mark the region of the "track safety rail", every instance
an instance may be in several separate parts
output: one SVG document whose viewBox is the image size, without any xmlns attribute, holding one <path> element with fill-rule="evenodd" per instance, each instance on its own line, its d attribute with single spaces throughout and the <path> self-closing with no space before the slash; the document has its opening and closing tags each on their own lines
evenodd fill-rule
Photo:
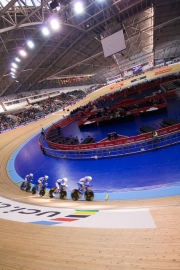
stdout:
<svg viewBox="0 0 180 270">
<path fill-rule="evenodd" d="M 158 137 L 154 138 L 151 137 L 151 138 L 124 144 L 109 146 L 104 146 L 106 147 L 101 146 L 98 148 L 85 149 L 67 150 L 63 150 L 55 149 L 48 147 L 43 147 L 43 153 L 51 156 L 56 158 L 65 159 L 94 159 L 114 157 L 118 157 L 134 154 L 141 153 L 158 149 L 179 143 L 180 143 L 180 128 L 176 131 L 166 134 L 162 134 L 166 132 L 164 131 L 163 133 L 163 129 L 158 131 Z M 41 146 L 43 144 L 40 144 L 40 148 Z M 41 135 L 40 138 L 42 139 Z"/>
</svg>

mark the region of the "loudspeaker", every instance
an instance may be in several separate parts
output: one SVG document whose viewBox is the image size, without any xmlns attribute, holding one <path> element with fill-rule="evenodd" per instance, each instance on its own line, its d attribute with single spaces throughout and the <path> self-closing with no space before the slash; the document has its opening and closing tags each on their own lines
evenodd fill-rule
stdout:
<svg viewBox="0 0 180 270">
<path fill-rule="evenodd" d="M 54 9 L 59 6 L 59 2 L 58 4 L 57 0 L 53 0 L 50 4 L 51 9 Z"/>
</svg>

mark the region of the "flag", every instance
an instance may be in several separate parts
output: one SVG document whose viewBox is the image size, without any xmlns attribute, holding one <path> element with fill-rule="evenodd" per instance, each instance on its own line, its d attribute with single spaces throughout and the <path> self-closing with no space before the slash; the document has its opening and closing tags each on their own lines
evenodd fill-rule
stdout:
<svg viewBox="0 0 180 270">
<path fill-rule="evenodd" d="M 127 76 L 127 70 L 124 71 L 124 76 Z"/>
<path fill-rule="evenodd" d="M 149 60 L 149 64 L 147 65 L 152 66 L 153 66 L 153 60 Z"/>
</svg>

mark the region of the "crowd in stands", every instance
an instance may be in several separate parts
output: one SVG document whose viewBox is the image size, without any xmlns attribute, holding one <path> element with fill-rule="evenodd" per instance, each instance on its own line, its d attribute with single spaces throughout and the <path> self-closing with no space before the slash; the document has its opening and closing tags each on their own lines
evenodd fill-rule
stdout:
<svg viewBox="0 0 180 270">
<path fill-rule="evenodd" d="M 25 125 L 31 122 L 36 121 L 39 119 L 44 117 L 49 114 L 57 111 L 75 103 L 79 100 L 86 96 L 85 92 L 81 90 L 76 90 L 74 91 L 65 93 L 61 93 L 59 96 L 55 96 L 55 97 L 42 100 L 31 105 L 31 107 L 25 108 L 22 110 L 10 113 L 4 113 L 0 114 L 0 132 L 11 129 L 15 128 L 21 125 Z"/>
<path fill-rule="evenodd" d="M 2 113 L 0 115 L 0 132 L 17 127 L 21 125 L 27 124 L 40 118 L 44 117 L 49 114 L 65 108 L 74 104 L 91 92 L 92 92 L 105 85 L 98 85 L 90 88 L 85 92 L 81 90 L 77 90 L 65 93 L 64 92 L 57 96 L 49 98 L 39 101 L 34 104 L 31 104 L 32 107 L 28 108 L 24 108 L 22 112 Z M 79 112 L 82 112 L 82 116 L 90 111 L 94 109 L 101 108 L 106 108 L 107 106 L 106 102 L 110 101 L 114 104 L 114 100 L 121 97 L 125 97 L 134 93 L 140 92 L 144 89 L 156 86 L 162 83 L 165 83 L 171 80 L 176 80 L 176 84 L 179 88 L 179 83 L 178 78 L 180 78 L 180 73 L 174 74 L 168 76 L 155 79 L 149 81 L 145 81 L 136 85 L 131 85 L 133 86 L 127 88 L 122 91 L 118 90 L 110 94 L 105 95 L 100 97 L 94 101 L 90 102 L 84 106 L 79 107 L 69 113 L 73 115 Z M 118 111 L 114 113 L 119 113 Z"/>
<path fill-rule="evenodd" d="M 120 117 L 124 117 L 125 113 L 125 110 L 122 108 L 117 108 L 113 110 L 111 110 L 107 108 L 105 108 L 104 111 L 105 111 L 105 115 L 109 117 L 109 119 L 112 119 Z"/>
<path fill-rule="evenodd" d="M 103 87 L 104 86 L 108 85 L 106 83 L 104 84 L 100 84 L 89 87 L 90 88 L 86 90 L 86 94 L 89 94 Z"/>
<path fill-rule="evenodd" d="M 71 134 L 69 137 L 66 137 L 62 135 L 61 128 L 59 127 L 55 127 L 57 128 L 54 128 L 47 134 L 46 139 L 52 142 L 60 144 L 71 145 L 75 145 L 79 144 L 79 141 L 77 135 L 75 139 Z"/>
<path fill-rule="evenodd" d="M 14 114 L 1 114 L 0 117 L 0 132 L 10 129 L 13 129 L 21 125 L 24 125 L 37 120 L 38 119 L 43 117 L 43 113 L 37 109 L 33 108 L 32 108 L 30 109 L 29 109 L 17 112 Z"/>
<path fill-rule="evenodd" d="M 136 85 L 132 85 L 131 87 L 128 87 L 122 91 L 120 90 L 118 90 L 112 93 L 101 96 L 97 99 L 93 101 L 91 101 L 87 104 L 83 106 L 78 107 L 69 114 L 74 115 L 80 112 L 82 112 L 82 116 L 84 112 L 92 111 L 90 110 L 94 109 L 103 108 L 107 107 L 107 102 L 111 101 L 111 105 L 114 105 L 115 100 L 116 100 L 119 98 L 123 98 L 131 95 L 132 94 L 139 92 L 142 92 L 144 88 L 145 90 L 147 87 L 153 87 L 157 86 L 162 83 L 167 81 L 175 79 L 180 77 L 180 74 L 174 74 L 164 77 L 153 79 L 151 81 L 147 81 L 140 83 Z M 157 99 L 156 99 L 152 101 L 154 105 L 157 104 L 159 104 L 159 100 Z M 158 90 L 158 91 L 154 93 L 157 95 L 162 93 L 162 90 Z"/>
<path fill-rule="evenodd" d="M 158 105 L 156 104 L 161 104 L 162 102 L 161 98 L 157 97 L 149 100 L 140 100 L 134 101 L 134 104 L 130 105 L 120 105 L 120 106 L 115 108 L 108 106 L 100 110 L 88 117 L 88 120 L 93 120 L 91 119 L 106 117 L 109 119 L 117 118 L 120 117 L 124 117 L 126 113 L 131 114 L 129 113 L 133 113 L 133 110 L 146 107 L 153 106 Z"/>
<path fill-rule="evenodd" d="M 162 85 L 166 90 L 167 91 L 176 90 L 174 89 L 180 88 L 180 80 L 176 80 L 174 81 L 165 83 Z"/>
</svg>

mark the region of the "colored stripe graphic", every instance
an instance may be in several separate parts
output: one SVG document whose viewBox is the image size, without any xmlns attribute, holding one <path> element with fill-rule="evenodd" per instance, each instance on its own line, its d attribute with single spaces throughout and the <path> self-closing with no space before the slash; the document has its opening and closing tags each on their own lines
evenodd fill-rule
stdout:
<svg viewBox="0 0 180 270">
<path fill-rule="evenodd" d="M 91 216 L 89 215 L 79 215 L 73 214 L 75 215 L 69 215 L 65 217 L 76 218 L 85 218 Z"/>
<path fill-rule="evenodd" d="M 64 217 L 54 218 L 50 219 L 50 221 L 42 220 L 41 221 L 29 222 L 30 224 L 34 224 L 50 226 L 58 224 L 62 224 L 67 222 L 71 222 L 75 221 L 92 216 L 99 212 L 99 210 L 75 210 L 75 214 L 72 214 Z"/>
<path fill-rule="evenodd" d="M 52 219 L 50 220 L 59 221 L 70 222 L 78 220 L 77 218 L 54 218 L 56 219 Z"/>
<path fill-rule="evenodd" d="M 93 215 L 97 213 L 98 212 L 100 211 L 98 210 L 74 210 L 76 211 L 75 214 L 80 215 Z"/>
<path fill-rule="evenodd" d="M 58 225 L 62 223 L 63 222 L 54 222 L 42 220 L 43 221 L 41 221 L 27 222 L 30 224 L 43 225 L 48 226 L 52 226 L 58 224 Z"/>
<path fill-rule="evenodd" d="M 96 214 L 96 212 L 75 212 L 76 215 L 92 215 Z"/>
<path fill-rule="evenodd" d="M 76 212 L 99 212 L 99 210 L 79 210 L 75 209 Z"/>
</svg>

